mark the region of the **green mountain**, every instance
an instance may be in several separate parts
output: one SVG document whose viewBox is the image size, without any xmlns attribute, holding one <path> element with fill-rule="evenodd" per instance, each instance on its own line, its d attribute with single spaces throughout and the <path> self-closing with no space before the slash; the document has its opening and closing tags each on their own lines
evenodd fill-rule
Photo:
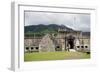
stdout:
<svg viewBox="0 0 100 73">
<path fill-rule="evenodd" d="M 50 24 L 48 25 L 40 24 L 38 25 L 34 25 L 26 26 L 24 27 L 25 31 L 23 32 L 28 33 L 46 33 L 57 32 L 59 28 L 64 29 L 66 29 L 68 31 L 74 31 L 72 29 L 67 27 L 64 25 Z"/>
<path fill-rule="evenodd" d="M 44 33 L 50 33 L 48 34 L 53 33 L 56 35 L 58 31 L 59 28 L 64 29 L 66 29 L 66 31 L 77 31 L 70 28 L 68 28 L 68 27 L 64 25 L 50 24 L 48 25 L 40 24 L 38 25 L 34 25 L 24 26 L 24 33 L 26 37 L 31 37 L 32 36 L 33 38 L 34 34 L 36 36 L 42 36 L 46 34 Z M 83 35 L 90 36 L 90 32 L 83 32 Z"/>
</svg>

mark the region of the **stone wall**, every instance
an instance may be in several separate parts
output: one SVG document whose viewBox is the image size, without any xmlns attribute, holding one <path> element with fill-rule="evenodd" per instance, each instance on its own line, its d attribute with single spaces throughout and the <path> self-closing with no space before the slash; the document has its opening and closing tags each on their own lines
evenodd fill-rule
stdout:
<svg viewBox="0 0 100 73">
<path fill-rule="evenodd" d="M 56 49 L 57 47 L 59 51 L 60 48 L 60 51 L 67 51 L 65 50 L 69 48 L 68 45 L 67 47 L 68 43 L 67 39 L 65 44 L 65 37 L 67 37 L 68 38 L 71 34 L 74 38 L 75 36 L 74 45 L 74 49 L 78 50 L 85 49 L 89 49 L 90 51 L 90 38 L 89 37 L 85 37 L 83 36 L 79 33 L 73 33 L 75 32 L 71 33 L 60 33 L 56 36 L 54 37 L 53 35 L 53 38 L 50 34 L 46 34 L 44 37 L 40 38 L 25 38 L 24 43 L 25 51 L 32 51 L 47 52 L 52 52 L 56 51 Z M 26 50 L 27 47 L 29 47 L 29 50 Z M 66 48 L 65 47 L 66 45 Z M 83 47 L 85 48 L 82 48 Z"/>
<path fill-rule="evenodd" d="M 39 52 L 54 52 L 55 50 L 55 46 L 52 40 L 51 39 L 49 34 L 46 34 L 41 40 L 41 42 L 39 44 Z"/>
</svg>

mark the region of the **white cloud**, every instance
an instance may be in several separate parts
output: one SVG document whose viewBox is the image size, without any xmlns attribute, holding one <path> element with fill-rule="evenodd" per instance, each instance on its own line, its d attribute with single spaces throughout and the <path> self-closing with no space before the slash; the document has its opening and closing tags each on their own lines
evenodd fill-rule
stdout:
<svg viewBox="0 0 100 73">
<path fill-rule="evenodd" d="M 75 29 L 75 30 L 90 31 L 90 15 L 84 14 L 75 14 L 61 13 L 57 13 L 43 12 L 25 12 L 25 26 L 30 25 L 31 25 L 46 24 L 44 25 L 52 24 L 56 24 L 61 25 L 62 24 L 71 28 Z"/>
</svg>

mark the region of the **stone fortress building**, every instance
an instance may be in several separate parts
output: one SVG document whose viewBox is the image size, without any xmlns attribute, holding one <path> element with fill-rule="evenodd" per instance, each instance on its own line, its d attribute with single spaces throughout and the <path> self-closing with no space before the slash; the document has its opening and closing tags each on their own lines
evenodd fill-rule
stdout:
<svg viewBox="0 0 100 73">
<path fill-rule="evenodd" d="M 88 35 L 82 33 L 84 32 L 78 31 L 68 31 L 65 29 L 58 29 L 58 34 L 57 32 L 56 37 L 54 33 L 50 34 L 48 33 L 43 36 L 39 37 L 36 37 L 35 35 L 32 37 L 25 37 L 24 40 L 24 52 L 48 52 L 63 51 L 74 51 L 89 52 L 90 50 L 90 34 Z"/>
</svg>

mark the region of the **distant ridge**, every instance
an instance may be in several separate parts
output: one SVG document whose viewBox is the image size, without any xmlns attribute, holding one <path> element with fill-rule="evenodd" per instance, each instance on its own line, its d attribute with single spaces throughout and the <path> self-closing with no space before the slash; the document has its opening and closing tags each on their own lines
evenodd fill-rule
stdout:
<svg viewBox="0 0 100 73">
<path fill-rule="evenodd" d="M 64 25 L 51 24 L 47 25 L 41 24 L 37 24 L 39 25 L 34 25 L 24 26 L 25 30 L 23 31 L 26 33 L 30 32 L 33 33 L 37 33 L 50 32 L 57 32 L 59 28 L 64 29 L 66 29 L 66 31 L 74 31 L 74 30 L 68 27 L 67 27 Z"/>
</svg>

